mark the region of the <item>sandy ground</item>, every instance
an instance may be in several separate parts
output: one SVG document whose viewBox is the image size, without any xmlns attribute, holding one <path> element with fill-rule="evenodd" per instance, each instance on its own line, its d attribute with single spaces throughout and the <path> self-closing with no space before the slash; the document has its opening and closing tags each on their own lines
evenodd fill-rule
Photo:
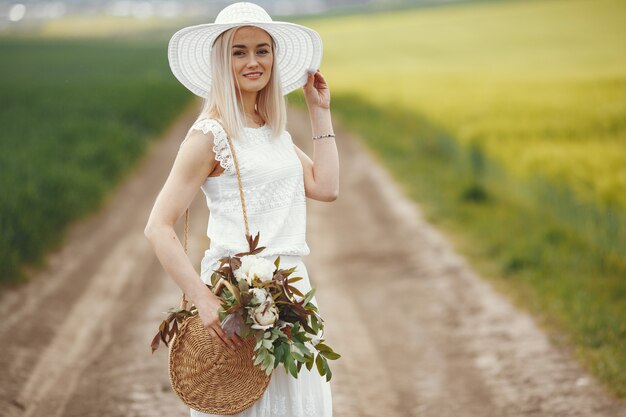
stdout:
<svg viewBox="0 0 626 417">
<path fill-rule="evenodd" d="M 626 403 L 611 398 L 568 354 L 555 348 L 527 314 L 518 310 L 477 276 L 440 233 L 422 219 L 418 206 L 407 200 L 361 142 L 335 122 L 341 165 L 340 197 L 332 204 L 309 200 L 307 238 L 312 253 L 304 258 L 327 324 L 327 340 L 343 357 L 334 363 L 332 383 L 335 416 L 437 416 L 499 417 L 508 416 L 626 416 Z M 107 417 L 189 416 L 188 410 L 170 389 L 167 371 L 167 352 L 163 346 L 152 356 L 149 345 L 167 308 L 179 304 L 180 290 L 164 272 L 142 232 L 150 209 L 169 171 L 179 144 L 197 112 L 195 104 L 167 130 L 126 182 L 122 183 L 101 211 L 73 225 L 62 248 L 50 256 L 47 268 L 33 273 L 31 283 L 0 294 L 0 338 L 4 352 L 0 357 L 0 416 Z M 191 208 L 190 255 L 197 269 L 208 239 L 204 236 L 208 214 L 201 190 Z M 308 114 L 290 109 L 289 129 L 297 144 L 312 157 Z"/>
</svg>

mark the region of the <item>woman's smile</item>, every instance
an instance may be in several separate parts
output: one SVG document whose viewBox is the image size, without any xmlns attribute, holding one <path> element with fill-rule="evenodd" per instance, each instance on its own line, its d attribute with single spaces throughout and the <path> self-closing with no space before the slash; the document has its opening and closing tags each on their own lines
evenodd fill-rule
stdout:
<svg viewBox="0 0 626 417">
<path fill-rule="evenodd" d="M 258 71 L 256 72 L 252 72 L 244 74 L 244 78 L 245 77 L 249 79 L 256 80 L 260 78 L 261 77 L 263 73 Z"/>
</svg>

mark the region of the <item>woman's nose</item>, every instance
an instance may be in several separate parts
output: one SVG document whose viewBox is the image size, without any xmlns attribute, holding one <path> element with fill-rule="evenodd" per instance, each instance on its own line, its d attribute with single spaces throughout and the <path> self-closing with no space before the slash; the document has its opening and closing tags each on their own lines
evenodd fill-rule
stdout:
<svg viewBox="0 0 626 417">
<path fill-rule="evenodd" d="M 247 65 L 249 67 L 254 67 L 258 65 L 257 61 L 253 54 L 251 54 L 250 57 L 250 59 Z"/>
</svg>

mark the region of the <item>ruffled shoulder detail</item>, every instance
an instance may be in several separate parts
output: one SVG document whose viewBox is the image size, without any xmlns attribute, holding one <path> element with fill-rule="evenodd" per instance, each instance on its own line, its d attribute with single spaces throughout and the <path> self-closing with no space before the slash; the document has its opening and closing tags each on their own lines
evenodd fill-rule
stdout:
<svg viewBox="0 0 626 417">
<path fill-rule="evenodd" d="M 210 131 L 213 133 L 214 139 L 214 143 L 212 148 L 215 154 L 215 158 L 224 169 L 224 174 L 235 174 L 235 170 L 232 155 L 225 131 L 221 125 L 217 120 L 210 118 L 204 118 L 199 120 L 198 120 L 191 126 L 190 130 L 196 129 L 201 130 L 206 134 Z"/>
</svg>

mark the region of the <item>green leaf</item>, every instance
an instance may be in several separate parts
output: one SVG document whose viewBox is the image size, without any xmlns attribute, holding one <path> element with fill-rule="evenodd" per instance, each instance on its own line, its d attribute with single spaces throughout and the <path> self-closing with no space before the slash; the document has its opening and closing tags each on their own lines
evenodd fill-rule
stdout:
<svg viewBox="0 0 626 417">
<path fill-rule="evenodd" d="M 329 366 L 327 362 L 325 363 L 326 373 L 326 380 L 327 382 L 331 380 L 332 376 L 332 373 Z"/>
<path fill-rule="evenodd" d="M 305 296 L 303 303 L 303 305 L 305 305 L 312 299 L 315 294 L 316 290 L 315 288 L 312 288 Z"/>
<path fill-rule="evenodd" d="M 258 351 L 261 347 L 263 343 L 264 338 L 258 338 L 254 350 Z"/>
<path fill-rule="evenodd" d="M 309 302 L 305 304 L 305 307 L 309 310 L 311 310 L 317 312 L 318 310 L 318 309 L 313 303 Z"/>
<path fill-rule="evenodd" d="M 310 317 L 311 325 L 314 335 L 315 334 L 319 333 L 320 328 L 319 324 L 320 324 L 316 316 L 315 315 L 311 315 Z"/>
<path fill-rule="evenodd" d="M 273 355 L 269 354 L 264 358 L 263 363 L 263 369 L 269 369 L 271 373 L 271 371 L 274 367 L 274 361 L 275 359 Z"/>
<path fill-rule="evenodd" d="M 313 366 L 315 361 L 313 356 L 311 356 L 306 363 L 306 367 L 310 372 Z"/>
<path fill-rule="evenodd" d="M 301 362 L 303 363 L 307 361 L 307 358 L 300 353 L 298 352 L 291 352 L 292 356 L 299 362 Z"/>
<path fill-rule="evenodd" d="M 290 374 L 295 378 L 297 378 L 297 371 L 294 359 L 290 351 L 287 351 L 287 353 L 285 357 L 285 367 Z"/>
<path fill-rule="evenodd" d="M 289 349 L 287 345 L 283 343 L 279 343 L 274 349 L 274 354 L 276 361 L 276 365 L 281 362 L 284 362 L 286 354 L 286 350 Z"/>
<path fill-rule="evenodd" d="M 321 352 L 328 351 L 332 352 L 333 350 L 328 346 L 321 342 L 316 345 L 315 346 L 316 349 Z"/>
<path fill-rule="evenodd" d="M 313 328 L 306 322 L 302 324 L 302 326 L 306 332 L 313 334 L 316 334 L 317 332 L 313 330 Z"/>
<path fill-rule="evenodd" d="M 326 371 L 326 367 L 324 366 L 325 360 L 322 356 L 318 354 L 315 360 L 316 366 L 319 373 L 322 377 L 324 375 Z"/>
<path fill-rule="evenodd" d="M 295 343 L 294 341 L 294 346 L 298 349 L 300 353 L 306 356 L 310 356 L 312 355 L 311 351 L 302 343 L 297 341 Z"/>
<path fill-rule="evenodd" d="M 296 365 L 294 361 L 292 359 L 289 363 L 288 361 L 288 369 L 291 375 L 295 378 L 297 378 L 298 374 L 298 370 Z"/>
<path fill-rule="evenodd" d="M 342 356 L 332 351 L 321 351 L 320 354 L 324 356 L 326 358 L 330 360 L 335 360 L 340 358 Z"/>
<path fill-rule="evenodd" d="M 265 352 L 264 350 L 258 353 L 256 359 L 255 357 L 254 365 L 257 365 L 263 362 L 264 361 L 264 357 L 261 353 L 261 352 Z"/>
</svg>

